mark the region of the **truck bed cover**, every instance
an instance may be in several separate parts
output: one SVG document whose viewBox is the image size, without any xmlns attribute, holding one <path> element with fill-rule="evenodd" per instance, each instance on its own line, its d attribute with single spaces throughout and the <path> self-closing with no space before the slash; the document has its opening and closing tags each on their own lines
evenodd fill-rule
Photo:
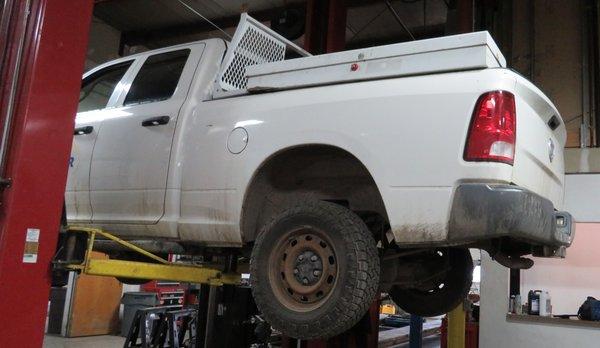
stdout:
<svg viewBox="0 0 600 348">
<path fill-rule="evenodd" d="M 246 89 L 251 92 L 258 91 L 281 90 L 355 81 L 435 73 L 501 67 L 506 67 L 506 60 L 491 36 L 487 31 L 479 32 L 429 39 L 320 55 L 247 66 L 246 70 L 247 84 Z"/>
</svg>

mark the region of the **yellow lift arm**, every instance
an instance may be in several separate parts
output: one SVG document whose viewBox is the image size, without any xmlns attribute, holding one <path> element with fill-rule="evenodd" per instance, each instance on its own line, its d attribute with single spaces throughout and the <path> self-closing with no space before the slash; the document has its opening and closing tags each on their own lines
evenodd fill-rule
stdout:
<svg viewBox="0 0 600 348">
<path fill-rule="evenodd" d="M 67 270 L 80 272 L 91 275 L 154 280 L 164 280 L 221 286 L 227 284 L 240 284 L 241 275 L 237 273 L 224 273 L 220 270 L 206 267 L 171 262 L 138 247 L 107 232 L 94 228 L 71 226 L 67 228 L 67 233 L 88 233 L 87 247 L 83 263 L 75 264 L 67 263 L 62 266 Z M 157 263 L 131 261 L 111 259 L 94 259 L 90 257 L 97 234 L 157 262 Z"/>
</svg>

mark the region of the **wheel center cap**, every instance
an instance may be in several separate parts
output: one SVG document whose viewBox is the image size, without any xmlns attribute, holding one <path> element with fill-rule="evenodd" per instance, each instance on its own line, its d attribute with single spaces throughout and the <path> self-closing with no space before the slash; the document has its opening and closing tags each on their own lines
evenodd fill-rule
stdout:
<svg viewBox="0 0 600 348">
<path fill-rule="evenodd" d="M 295 279 L 301 284 L 305 286 L 310 286 L 315 284 L 320 278 L 323 272 L 323 264 L 321 259 L 318 254 L 311 250 L 305 250 L 297 256 L 295 262 L 295 266 L 293 271 Z"/>
</svg>

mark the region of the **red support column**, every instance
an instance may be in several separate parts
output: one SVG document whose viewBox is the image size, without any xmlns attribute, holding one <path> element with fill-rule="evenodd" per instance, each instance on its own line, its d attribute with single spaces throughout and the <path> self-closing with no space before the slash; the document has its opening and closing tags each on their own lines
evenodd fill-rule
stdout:
<svg viewBox="0 0 600 348">
<path fill-rule="evenodd" d="M 473 8 L 474 4 L 473 0 L 457 0 L 457 25 L 458 33 L 468 33 L 473 32 L 474 10 Z"/>
<path fill-rule="evenodd" d="M 325 35 L 327 31 L 327 0 L 307 0 L 306 9 L 306 20 L 304 40 L 304 49 L 314 54 L 324 53 L 326 46 L 326 39 Z"/>
<path fill-rule="evenodd" d="M 345 46 L 345 39 L 346 25 L 347 9 L 345 0 L 308 0 L 306 12 L 306 28 L 304 42 L 304 48 L 308 51 L 314 54 L 318 54 L 334 52 L 343 50 Z"/>
<path fill-rule="evenodd" d="M 55 251 L 64 197 L 68 159 L 72 141 L 74 122 L 92 12 L 92 0 L 6 0 L 0 25 L 1 58 L 0 69 L 0 121 L 2 126 L 11 118 L 2 179 L 10 179 L 10 186 L 3 188 L 0 199 L 0 312 L 3 319 L 0 329 L 0 345 L 4 347 L 42 347 L 50 282 L 50 262 Z"/>
<path fill-rule="evenodd" d="M 327 31 L 326 52 L 328 53 L 340 51 L 344 50 L 345 46 L 346 32 L 347 10 L 345 0 L 329 0 L 329 7 Z"/>
</svg>

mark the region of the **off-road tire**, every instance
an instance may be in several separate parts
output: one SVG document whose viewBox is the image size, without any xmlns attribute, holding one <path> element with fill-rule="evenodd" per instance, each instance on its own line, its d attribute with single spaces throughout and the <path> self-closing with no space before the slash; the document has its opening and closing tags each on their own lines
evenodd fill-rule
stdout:
<svg viewBox="0 0 600 348">
<path fill-rule="evenodd" d="M 254 245 L 250 261 L 251 285 L 255 302 L 267 321 L 277 330 L 290 337 L 301 339 L 328 338 L 348 330 L 358 322 L 368 309 L 378 292 L 380 267 L 376 245 L 372 235 L 363 221 L 350 210 L 333 203 L 315 200 L 300 203 L 282 212 L 263 227 Z M 269 264 L 272 254 L 276 252 L 276 245 L 282 244 L 286 247 L 293 230 L 314 228 L 326 234 L 335 252 L 337 270 L 335 283 L 317 307 L 306 311 L 290 309 L 284 302 L 278 299 L 276 286 L 271 285 L 273 277 L 270 273 L 276 265 Z"/>
<path fill-rule="evenodd" d="M 444 288 L 429 292 L 407 288 L 401 288 L 395 285 L 390 292 L 390 296 L 395 303 L 406 312 L 416 315 L 427 317 L 442 315 L 449 312 L 460 304 L 467 297 L 472 283 L 473 263 L 471 255 L 468 249 L 451 248 L 446 250 L 449 252 L 450 269 L 446 274 L 443 280 Z"/>
</svg>

